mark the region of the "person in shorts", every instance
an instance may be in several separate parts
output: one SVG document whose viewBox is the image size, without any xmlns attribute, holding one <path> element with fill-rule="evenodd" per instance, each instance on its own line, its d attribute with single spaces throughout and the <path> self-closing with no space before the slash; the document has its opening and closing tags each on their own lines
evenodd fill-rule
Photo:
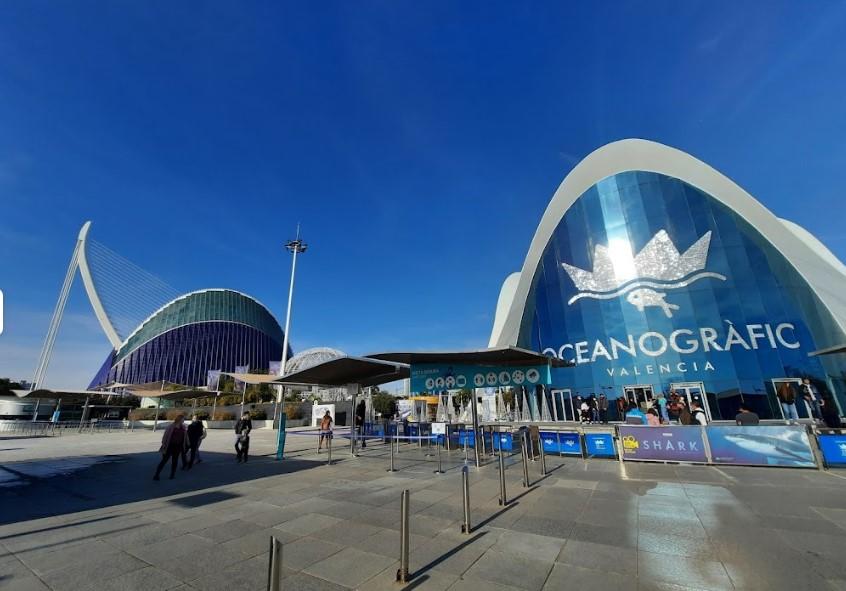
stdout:
<svg viewBox="0 0 846 591">
<path fill-rule="evenodd" d="M 318 454 L 322 448 L 325 440 L 327 443 L 327 447 L 331 444 L 327 441 L 332 438 L 332 426 L 333 420 L 328 409 L 321 420 L 319 428 L 319 441 Z"/>
</svg>

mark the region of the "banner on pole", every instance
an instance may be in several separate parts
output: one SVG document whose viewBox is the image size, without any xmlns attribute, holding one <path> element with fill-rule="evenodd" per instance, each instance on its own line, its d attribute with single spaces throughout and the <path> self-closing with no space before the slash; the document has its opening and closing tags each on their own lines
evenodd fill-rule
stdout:
<svg viewBox="0 0 846 591">
<path fill-rule="evenodd" d="M 219 388 L 219 382 L 221 374 L 221 370 L 208 370 L 207 375 L 207 389 L 210 391 L 217 391 Z"/>
<path fill-rule="evenodd" d="M 249 373 L 249 365 L 245 365 L 243 366 L 236 366 L 234 373 L 241 374 L 245 374 Z M 235 386 L 236 392 L 240 387 L 244 392 L 246 389 L 246 383 L 236 379 L 235 382 Z"/>
</svg>

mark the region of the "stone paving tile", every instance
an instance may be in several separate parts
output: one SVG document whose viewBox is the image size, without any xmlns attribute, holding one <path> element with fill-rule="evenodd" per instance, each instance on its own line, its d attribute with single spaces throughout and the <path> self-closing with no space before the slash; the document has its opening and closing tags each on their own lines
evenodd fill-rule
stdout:
<svg viewBox="0 0 846 591">
<path fill-rule="evenodd" d="M 337 584 L 355 588 L 365 581 L 375 576 L 396 561 L 387 557 L 348 547 L 338 553 L 331 556 L 304 569 L 304 573 L 324 579 Z"/>
<path fill-rule="evenodd" d="M 640 531 L 638 535 L 638 550 L 675 556 L 694 557 L 702 559 L 715 560 L 719 559 L 716 549 L 708 539 L 696 537 L 685 537 L 668 534 L 658 534 L 648 531 Z"/>
<path fill-rule="evenodd" d="M 73 591 L 99 587 L 101 581 L 107 580 L 149 566 L 144 562 L 123 552 L 101 556 L 92 556 L 84 562 L 78 562 L 71 566 L 51 571 L 40 578 L 54 591 Z"/>
<path fill-rule="evenodd" d="M 545 518 L 528 514 L 519 518 L 511 525 L 511 529 L 518 531 L 533 533 L 556 538 L 567 539 L 575 526 L 575 522 L 571 521 L 565 521 L 549 517 Z"/>
<path fill-rule="evenodd" d="M 299 535 L 308 535 L 326 528 L 334 526 L 343 522 L 341 519 L 320 514 L 310 513 L 279 524 L 275 529 L 277 529 Z"/>
<path fill-rule="evenodd" d="M 530 591 L 538 591 L 543 588 L 553 563 L 531 559 L 522 555 L 501 553 L 492 550 L 487 552 L 475 562 L 471 568 L 461 578 L 466 579 L 477 579 L 501 583 Z"/>
<path fill-rule="evenodd" d="M 379 531 L 367 537 L 362 538 L 355 543 L 355 547 L 365 551 L 382 555 L 398 559 L 400 550 L 400 536 L 399 532 L 395 530 L 379 529 Z M 410 534 L 409 539 L 409 546 L 411 551 L 431 541 L 431 538 L 424 536 L 414 534 Z"/>
<path fill-rule="evenodd" d="M 255 557 L 251 559 L 233 564 L 219 571 L 199 577 L 190 583 L 191 587 L 203 591 L 230 591 L 234 589 L 252 591 L 266 591 L 268 571 L 267 555 Z"/>
<path fill-rule="evenodd" d="M 211 540 L 217 543 L 222 543 L 248 534 L 255 531 L 256 525 L 246 521 L 236 519 L 222 523 L 194 532 L 194 535 Z"/>
<path fill-rule="evenodd" d="M 234 552 L 229 548 L 225 548 L 220 545 L 215 545 L 198 552 L 192 553 L 188 556 L 183 556 L 176 559 L 160 563 L 157 567 L 172 574 L 186 582 L 190 582 L 201 577 L 215 574 L 234 564 L 248 560 L 246 553 Z"/>
<path fill-rule="evenodd" d="M 97 587 L 105 591 L 165 591 L 173 589 L 182 585 L 182 581 L 171 574 L 152 566 L 124 574 L 106 581 Z"/>
<path fill-rule="evenodd" d="M 393 591 L 401 589 L 412 589 L 416 591 L 444 591 L 452 586 L 455 582 L 459 580 L 457 576 L 434 570 L 413 576 L 407 584 L 401 584 L 396 581 L 396 576 L 399 565 L 398 561 L 388 566 L 376 576 L 360 584 L 357 589 L 361 591 Z"/>
<path fill-rule="evenodd" d="M 569 539 L 627 548 L 637 548 L 637 531 L 631 528 L 619 528 L 600 526 L 584 523 L 577 523 L 574 528 Z"/>
<path fill-rule="evenodd" d="M 190 554 L 201 553 L 210 549 L 216 544 L 212 541 L 192 534 L 185 534 L 176 537 L 150 544 L 146 544 L 127 548 L 126 552 L 152 565 L 166 565 L 171 563 L 175 560 Z"/>
<path fill-rule="evenodd" d="M 95 539 L 81 543 L 64 547 L 51 547 L 43 551 L 34 550 L 21 552 L 17 555 L 20 560 L 37 575 L 42 575 L 60 569 L 72 566 L 93 556 L 103 556 L 120 552 L 120 548 Z M 0 573 L 4 569 L 0 568 Z"/>
<path fill-rule="evenodd" d="M 695 583 L 705 589 L 731 589 L 733 585 L 722 563 L 713 561 L 677 556 L 670 558 L 665 554 L 638 551 L 638 577 L 648 580 L 657 580 L 671 583 L 688 582 Z"/>
<path fill-rule="evenodd" d="M 303 569 L 315 563 L 323 560 L 343 550 L 344 546 L 326 541 L 308 537 L 304 537 L 283 545 L 283 565 L 287 568 L 298 571 Z"/>
<path fill-rule="evenodd" d="M 550 591 L 558 591 L 562 589 L 577 589 L 581 591 L 604 591 L 611 589 L 618 591 L 637 591 L 637 581 L 634 577 L 604 570 L 591 569 L 573 565 L 557 563 L 555 564 L 542 589 Z"/>
<path fill-rule="evenodd" d="M 513 553 L 523 555 L 529 558 L 551 562 L 557 558 L 564 546 L 565 540 L 558 538 L 519 531 L 503 530 L 492 549 L 503 553 Z"/>
<path fill-rule="evenodd" d="M 478 591 L 480 587 L 478 579 L 458 579 L 447 591 Z M 520 591 L 520 588 L 493 582 L 485 581 L 484 586 L 484 591 Z"/>
<path fill-rule="evenodd" d="M 321 530 L 311 533 L 311 537 L 353 547 L 359 547 L 360 541 L 363 539 L 385 530 L 376 526 L 350 521 L 341 521 Z"/>
<path fill-rule="evenodd" d="M 223 548 L 229 549 L 233 552 L 239 552 L 249 557 L 265 554 L 269 553 L 270 541 L 271 535 L 284 544 L 291 543 L 301 536 L 273 528 L 267 528 L 265 529 L 258 529 L 244 536 L 227 541 L 220 546 Z"/>
<path fill-rule="evenodd" d="M 557 562 L 597 570 L 604 570 L 628 576 L 635 576 L 637 572 L 637 551 L 633 549 L 573 540 L 568 540 L 556 559 Z"/>
</svg>

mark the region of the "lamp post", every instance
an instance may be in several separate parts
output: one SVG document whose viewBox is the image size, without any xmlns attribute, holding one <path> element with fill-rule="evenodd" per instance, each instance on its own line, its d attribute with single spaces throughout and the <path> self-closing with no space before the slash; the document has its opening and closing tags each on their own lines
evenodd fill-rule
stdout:
<svg viewBox="0 0 846 591">
<path fill-rule="evenodd" d="M 293 255 L 291 275 L 290 281 L 284 334 L 283 339 L 283 349 L 281 367 L 281 374 L 285 376 L 288 357 L 288 346 L 293 294 L 295 278 L 297 255 L 306 251 L 307 245 L 300 237 L 300 229 L 298 223 L 297 230 L 297 235 L 295 240 L 290 240 L 285 244 L 285 248 Z M 282 393 L 285 389 L 280 388 L 277 398 L 277 407 L 281 402 Z"/>
</svg>

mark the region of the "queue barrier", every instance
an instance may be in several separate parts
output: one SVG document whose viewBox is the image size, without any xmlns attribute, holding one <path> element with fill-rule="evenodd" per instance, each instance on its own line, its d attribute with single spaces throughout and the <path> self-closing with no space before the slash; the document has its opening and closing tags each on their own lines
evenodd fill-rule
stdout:
<svg viewBox="0 0 846 591">
<path fill-rule="evenodd" d="M 846 431 L 840 430 L 817 434 L 817 438 L 824 465 L 828 468 L 846 467 Z"/>
</svg>

